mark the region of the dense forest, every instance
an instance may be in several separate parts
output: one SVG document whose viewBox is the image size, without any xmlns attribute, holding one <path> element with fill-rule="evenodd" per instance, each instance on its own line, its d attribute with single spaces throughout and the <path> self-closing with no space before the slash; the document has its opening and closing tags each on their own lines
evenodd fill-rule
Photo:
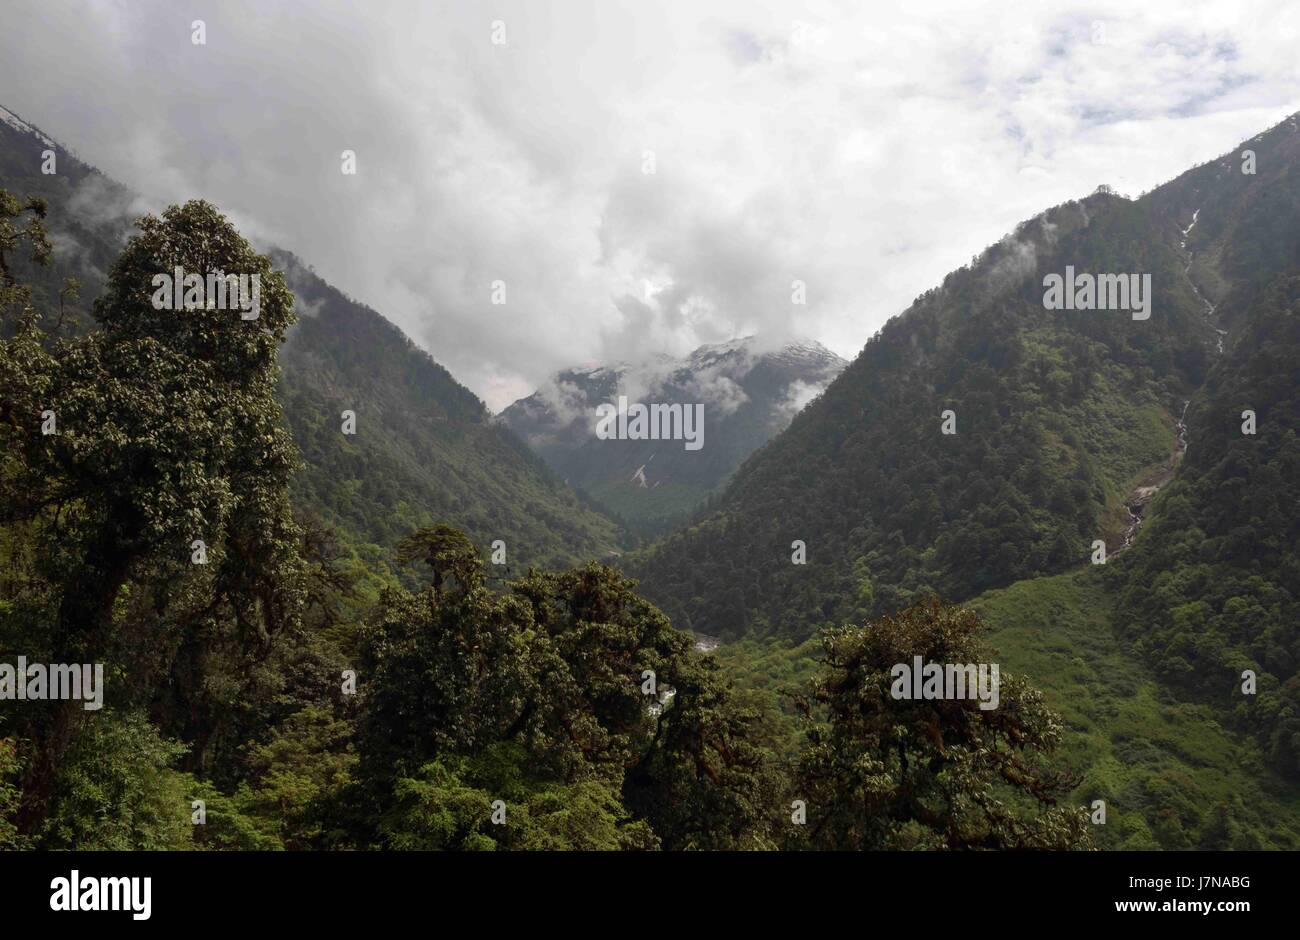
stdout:
<svg viewBox="0 0 1300 940">
<path fill-rule="evenodd" d="M 378 314 L 338 292 L 290 252 L 252 247 L 216 207 L 198 200 L 121 224 L 130 196 L 68 154 L 60 177 L 41 177 L 24 135 L 0 125 L 0 660 L 103 664 L 103 707 L 0 696 L 0 848 L 111 849 L 607 849 L 1300 848 L 1300 557 L 1300 400 L 1300 134 L 1287 122 L 1252 140 L 1260 172 L 1246 176 L 1230 154 L 1133 201 L 1104 190 L 1031 219 L 889 323 L 784 433 L 756 451 L 685 527 L 628 556 L 629 534 L 553 472 L 442 367 Z M 1154 316 L 1043 309 L 1041 275 L 1064 269 L 1151 272 Z M 160 311 L 151 302 L 151 276 L 175 269 L 260 276 L 260 316 L 209 307 Z M 898 699 L 893 669 L 912 660 L 1002 665 L 999 707 L 964 698 Z M 693 632 L 723 637 L 713 652 L 698 649 Z"/>
<path fill-rule="evenodd" d="M 958 598 L 1086 562 L 1098 537 L 1119 548 L 1123 529 L 1110 520 L 1135 478 L 1170 455 L 1180 403 L 1206 376 L 1210 328 L 1173 248 L 1166 245 L 1141 206 L 1104 192 L 1031 220 L 887 325 L 826 392 L 797 417 L 789 430 L 745 463 L 709 513 L 642 553 L 631 565 L 654 597 L 685 624 L 735 635 L 808 635 L 827 623 L 890 611 L 927 592 Z M 1087 270 L 1154 270 L 1160 315 L 1146 322 L 1119 315 L 1043 311 L 1040 271 L 1062 270 L 1068 262 Z M 792 542 L 806 544 L 806 564 L 792 563 Z M 944 412 L 952 412 L 952 433 L 944 433 Z"/>
<path fill-rule="evenodd" d="M 1002 711 L 985 711 L 973 700 L 896 704 L 888 695 L 890 665 L 903 656 L 981 658 L 979 617 L 932 601 L 879 624 L 829 634 L 825 670 L 800 704 L 808 745 L 796 761 L 785 760 L 761 713 L 739 699 L 718 669 L 617 571 L 597 563 L 562 571 L 533 570 L 496 590 L 488 585 L 480 552 L 463 532 L 442 523 L 412 531 L 394 547 L 392 567 L 418 569 L 410 588 L 392 579 L 371 605 L 356 602 L 355 579 L 328 524 L 294 512 L 290 481 L 300 461 L 275 394 L 278 348 L 294 318 L 294 298 L 283 277 L 207 203 L 193 202 L 141 220 L 94 306 L 96 329 L 71 339 L 51 334 L 6 260 L 26 248 L 38 264 L 49 259 L 44 202 L 0 194 L 0 308 L 14 321 L 0 349 L 4 582 L 0 646 L 36 661 L 104 664 L 103 708 L 85 709 L 81 700 L 5 702 L 0 748 L 1 845 L 39 848 L 754 849 L 782 847 L 1081 847 L 1091 844 L 1084 809 L 1055 806 L 1069 779 L 1044 763 L 1060 739 L 1061 723 L 1023 679 L 1006 678 Z M 262 279 L 261 311 L 254 321 L 211 305 L 160 311 L 150 301 L 151 274 L 173 270 L 256 272 Z M 859 680 L 876 688 L 877 708 L 864 713 Z"/>
<path fill-rule="evenodd" d="M 1300 519 L 1297 515 L 1297 278 L 1300 274 L 1300 134 L 1292 117 L 1242 145 L 1259 161 L 1257 172 L 1242 173 L 1244 149 L 1203 165 L 1133 201 L 1104 190 L 1031 219 L 889 323 L 827 392 L 799 415 L 789 431 L 746 462 L 726 491 L 688 526 L 629 560 L 645 592 L 681 624 L 747 638 L 746 668 L 762 670 L 827 626 L 882 615 L 930 594 L 983 608 L 1012 658 L 1048 685 L 1080 694 L 1088 684 L 1070 674 L 1102 645 L 1143 664 L 1124 679 L 1100 676 L 1088 692 L 1114 701 L 1133 696 L 1133 681 L 1158 680 L 1143 715 L 1177 711 L 1189 724 L 1115 771 L 1146 818 L 1131 847 L 1222 845 L 1230 822 L 1253 833 L 1240 844 L 1295 845 L 1300 651 Z M 1145 321 L 1099 312 L 1043 310 L 1041 278 L 1068 265 L 1084 271 L 1153 271 L 1155 315 Z M 1217 824 L 1203 810 L 1222 801 L 1201 792 L 1207 762 L 1240 779 L 1220 793 L 1256 789 L 1272 808 L 1258 814 L 1249 801 L 1224 803 Z M 1254 740 L 1235 756 L 1198 754 L 1193 741 L 1218 739 L 1220 726 Z M 1157 766 L 1164 768 L 1166 798 L 1151 799 Z M 1054 635 L 1055 656 L 1044 656 L 1041 630 Z M 805 544 L 806 564 L 793 563 L 793 540 Z M 1098 751 L 1075 756 L 1101 773 Z M 955 434 L 942 433 L 944 411 L 954 415 Z M 1117 716 L 1090 715 L 1111 730 Z M 1099 565 L 1098 541 L 1110 555 Z"/>
</svg>

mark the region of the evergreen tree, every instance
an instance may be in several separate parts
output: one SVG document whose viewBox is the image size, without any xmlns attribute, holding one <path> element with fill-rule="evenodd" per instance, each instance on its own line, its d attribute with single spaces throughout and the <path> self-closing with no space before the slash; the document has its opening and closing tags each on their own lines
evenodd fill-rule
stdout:
<svg viewBox="0 0 1300 940">
<path fill-rule="evenodd" d="M 896 665 L 911 670 L 917 655 L 927 664 L 991 664 L 991 652 L 978 640 L 984 627 L 973 611 L 929 600 L 862 626 L 833 629 L 823 635 L 825 663 L 800 703 L 807 722 L 808 745 L 798 763 L 797 790 L 808 806 L 807 843 L 818 849 L 1059 849 L 1091 846 L 1085 810 L 1055 805 L 1079 782 L 1071 773 L 1049 768 L 1045 762 L 1061 738 L 1062 723 L 1024 679 L 1000 674 L 996 708 L 985 709 L 975 697 L 895 698 Z"/>
</svg>

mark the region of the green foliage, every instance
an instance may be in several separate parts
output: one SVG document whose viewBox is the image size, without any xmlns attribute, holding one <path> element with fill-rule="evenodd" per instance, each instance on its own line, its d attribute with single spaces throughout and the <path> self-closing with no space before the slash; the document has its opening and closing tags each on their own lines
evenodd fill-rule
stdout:
<svg viewBox="0 0 1300 940">
<path fill-rule="evenodd" d="M 373 547 L 371 564 L 382 568 L 389 550 L 410 531 L 450 519 L 480 545 L 503 539 L 515 570 L 566 565 L 615 552 L 620 538 L 617 525 L 594 510 L 490 415 L 483 403 L 383 317 L 332 288 L 288 252 L 274 255 L 294 290 L 301 316 L 283 351 L 284 371 L 278 388 L 292 435 L 305 463 L 292 484 L 296 503 L 311 507 L 351 545 Z M 342 435 L 340 415 L 346 409 L 357 414 L 356 435 Z"/>
<path fill-rule="evenodd" d="M 604 781 L 593 779 L 567 784 L 537 779 L 530 770 L 527 750 L 516 744 L 498 743 L 475 755 L 443 758 L 422 766 L 414 776 L 396 780 L 394 806 L 380 824 L 381 836 L 386 847 L 403 850 L 455 849 L 462 850 L 613 850 L 658 848 L 658 843 L 645 821 L 630 821 L 616 789 Z M 493 823 L 494 802 L 505 815 Z"/>
<path fill-rule="evenodd" d="M 241 677 L 279 633 L 297 629 L 304 575 L 287 490 L 297 457 L 274 398 L 276 350 L 292 320 L 292 298 L 280 277 L 208 203 L 193 202 L 144 219 L 117 261 L 95 310 L 100 330 L 81 339 L 50 342 L 32 316 L 23 315 L 12 338 L 0 345 L 0 374 L 6 378 L 0 427 L 8 458 L 0 470 L 0 522 L 22 527 L 29 553 L 28 576 L 15 595 L 31 609 L 16 643 L 45 650 L 55 662 L 110 662 L 119 702 L 147 704 L 158 687 L 177 705 L 165 730 L 194 744 L 191 760 L 201 765 L 241 690 Z M 212 304 L 179 310 L 156 310 L 151 300 L 154 275 L 179 269 L 197 275 L 237 273 L 261 278 L 260 315 L 252 322 Z M 19 735 L 38 747 L 26 765 L 24 796 L 29 821 L 42 814 L 66 768 L 75 702 L 29 712 Z M 206 543 L 206 564 L 191 564 L 192 540 Z M 42 413 L 58 420 L 51 434 L 42 433 Z"/>
<path fill-rule="evenodd" d="M 1092 830 L 1102 849 L 1249 848 L 1295 848 L 1300 842 L 1296 788 L 1268 770 L 1262 748 L 1232 731 L 1227 715 L 1211 707 L 1182 700 L 1158 681 L 1155 662 L 1121 640 L 1115 625 L 1125 609 L 1117 596 L 1116 572 L 1110 566 L 1026 581 L 983 595 L 971 604 L 991 627 L 989 638 L 1005 667 L 1031 677 L 1050 707 L 1062 715 L 1066 729 L 1059 751 L 1060 762 L 1082 776 L 1069 802 L 1088 807 L 1097 799 L 1106 800 L 1107 823 Z M 1177 818 L 1177 828 L 1171 828 L 1171 810 Z"/>
<path fill-rule="evenodd" d="M 0 850 L 23 848 L 26 843 L 11 820 L 16 814 L 20 804 L 21 792 L 19 780 L 21 771 L 16 743 L 12 738 L 0 737 Z"/>
<path fill-rule="evenodd" d="M 1256 733 L 1274 767 L 1294 779 L 1300 777 L 1300 590 L 1300 537 L 1296 509 L 1300 502 L 1300 398 L 1295 379 L 1300 373 L 1300 277 L 1283 277 L 1253 298 L 1246 330 L 1207 381 L 1204 396 L 1189 409 L 1188 420 L 1195 434 L 1178 478 L 1162 496 L 1146 534 L 1123 560 L 1125 577 L 1118 626 L 1166 681 L 1230 712 L 1238 724 Z M 1258 694 L 1242 695 L 1242 675 L 1248 669 L 1258 676 Z M 1255 411 L 1257 434 L 1243 434 L 1243 410 Z"/>
<path fill-rule="evenodd" d="M 249 744 L 244 777 L 229 796 L 202 779 L 193 782 L 194 798 L 205 801 L 206 823 L 196 829 L 195 839 L 205 848 L 260 850 L 295 850 L 332 847 L 343 837 L 337 827 L 341 798 L 351 783 L 356 760 L 353 743 L 354 728 L 350 722 L 339 720 L 320 706 L 309 705 L 291 713 L 272 729 L 266 742 Z"/>
<path fill-rule="evenodd" d="M 766 847 L 774 775 L 747 735 L 757 716 L 734 704 L 712 665 L 615 571 L 596 564 L 561 573 L 531 571 L 502 594 L 491 591 L 473 542 L 460 529 L 438 524 L 403 539 L 391 562 L 396 572 L 417 561 L 429 567 L 433 583 L 413 594 L 381 559 L 378 574 L 362 562 L 369 550 L 340 543 L 320 514 L 289 511 L 289 487 L 298 457 L 276 400 L 276 352 L 292 319 L 293 300 L 282 279 L 211 206 L 193 202 L 142 220 L 94 306 L 100 329 L 86 336 L 56 339 L 41 329 L 24 288 L 13 285 L 5 297 L 18 322 L 0 347 L 4 506 L 0 542 L 5 558 L 0 644 L 42 659 L 103 662 L 111 707 L 91 714 L 75 701 L 6 709 L 2 768 L 5 843 L 46 847 L 292 849 L 365 845 L 534 848 Z M 190 273 L 256 273 L 262 281 L 260 316 L 251 322 L 211 305 L 161 312 L 150 303 L 154 274 L 179 267 Z M 489 832 L 456 808 L 485 787 L 511 803 L 512 828 Z M 354 663 L 361 676 L 361 695 L 347 696 L 338 678 Z M 47 406 L 60 418 L 57 434 L 40 435 L 36 419 Z M 640 688 L 643 670 L 654 669 L 665 692 L 647 697 Z M 466 392 L 456 420 L 473 419 L 482 407 Z M 192 564 L 192 538 L 206 542 L 207 563 Z M 205 823 L 189 820 L 196 799 L 204 803 Z M 431 375 L 415 362 L 413 382 Z"/>
<path fill-rule="evenodd" d="M 797 784 L 808 809 L 808 840 L 813 847 L 831 849 L 1087 848 L 1092 844 L 1083 808 L 1055 805 L 1077 782 L 1069 772 L 1047 768 L 1044 758 L 1057 748 L 1064 727 L 1024 679 L 1001 671 L 998 707 L 984 710 L 975 698 L 897 699 L 891 694 L 895 664 L 909 668 L 917 655 L 926 663 L 988 664 L 996 661 L 980 640 L 985 627 L 972 611 L 931 600 L 863 626 L 834 629 L 823 634 L 824 664 L 802 705 L 808 717 L 808 746 L 799 762 Z"/>
<path fill-rule="evenodd" d="M 1061 614 L 1057 574 L 1086 565 L 1092 540 L 1102 538 L 1112 554 L 1096 609 L 1063 626 L 1064 635 L 1020 633 L 1025 674 L 1050 689 L 1086 689 L 1088 734 L 1065 747 L 1092 792 L 1110 793 L 1125 806 L 1116 825 L 1099 836 L 1106 847 L 1294 845 L 1295 780 L 1300 778 L 1300 529 L 1300 431 L 1297 239 L 1300 235 L 1300 143 L 1285 122 L 1250 142 L 1262 161 L 1258 177 L 1213 160 L 1133 202 L 1104 193 L 1047 212 L 948 278 L 870 340 L 858 359 L 784 434 L 746 463 L 722 495 L 687 528 L 627 561 L 649 596 L 686 628 L 733 637 L 781 639 L 768 646 L 785 650 L 826 624 L 897 611 L 931 590 L 950 599 L 1015 596 L 1041 632 Z M 1138 323 L 1117 312 L 1048 312 L 1041 305 L 1041 276 L 1068 264 L 1080 271 L 1150 272 L 1154 289 L 1152 319 Z M 1085 681 L 1080 666 L 1041 653 L 1057 645 L 1100 648 L 1105 637 L 1109 655 L 1139 661 Z M 1119 552 L 1130 523 L 1127 507 L 1139 485 L 1161 485 L 1134 544 Z M 1174 417 L 1188 400 L 1186 458 L 1172 457 Z M 956 411 L 957 434 L 940 437 L 938 416 L 945 407 Z M 789 563 L 793 539 L 808 543 L 808 565 Z M 1242 694 L 1246 670 L 1258 676 L 1258 694 Z M 1256 414 L 1258 433 L 1241 433 L 1247 408 Z M 1184 248 L 1179 239 L 1196 211 L 1200 220 Z M 1080 712 L 1061 698 L 1055 704 L 1082 725 Z"/>
<path fill-rule="evenodd" d="M 0 654 L 104 664 L 110 707 L 86 713 L 75 703 L 0 702 L 0 848 L 476 849 L 1057 848 L 1295 848 L 1300 747 L 1300 564 L 1295 506 L 1300 495 L 1300 287 L 1293 249 L 1300 231 L 1299 149 L 1287 133 L 1258 141 L 1266 171 L 1250 183 L 1206 166 L 1134 203 L 1102 193 L 1029 222 L 873 336 L 856 363 L 684 530 L 631 560 L 650 598 L 616 570 L 584 559 L 612 556 L 620 534 L 489 416 L 481 402 L 382 318 L 331 289 L 289 255 L 260 256 L 211 205 L 196 201 L 145 219 L 123 248 L 104 227 L 66 217 L 71 185 L 97 179 L 84 165 L 0 200 Z M 1158 285 L 1153 319 L 1043 311 L 1037 275 L 1071 263 L 1083 270 L 1149 271 Z M 998 709 L 963 700 L 899 701 L 890 697 L 891 667 L 919 655 L 931 661 L 985 662 L 1005 656 Z M 152 275 L 179 266 L 192 273 L 258 273 L 262 286 L 258 320 L 219 309 L 154 310 Z M 1113 555 L 1135 483 L 1158 471 L 1165 485 L 1132 547 Z M 703 657 L 652 601 L 659 600 L 681 626 L 744 639 Z M 1173 415 L 1187 397 L 1191 444 L 1183 462 L 1171 461 Z M 1232 334 L 1218 360 L 1200 292 L 1215 299 Z M 1187 258 L 1175 241 L 1193 201 L 1207 207 Z M 485 568 L 477 548 L 503 538 L 515 569 Z M 65 235 L 86 246 L 87 266 L 56 259 L 50 244 Z M 924 599 L 934 592 L 972 604 L 993 626 L 994 655 L 974 612 Z M 1113 546 L 1106 569 L 1081 568 L 1097 536 Z M 1107 826 L 1087 827 L 1084 806 L 1106 800 Z M 0 178 L 30 165 L 0 146 Z M 809 826 L 789 825 L 793 799 L 808 802 Z M 358 436 L 340 434 L 341 410 L 358 412 Z M 807 541 L 809 564 L 790 564 L 791 540 Z M 956 410 L 957 435 L 938 433 L 943 409 Z M 82 321 L 81 284 L 94 300 L 94 324 Z M 194 538 L 206 541 L 208 564 L 190 564 Z M 1242 409 L 1257 413 L 1258 434 L 1241 434 Z M 1241 694 L 1242 671 L 1258 674 L 1258 694 Z M 191 801 L 205 802 L 207 823 L 191 824 Z M 58 433 L 41 434 L 44 411 L 57 415 Z"/>
<path fill-rule="evenodd" d="M 1166 459 L 1172 446 L 1172 392 L 1202 379 L 1207 331 L 1196 296 L 1186 286 L 1159 293 L 1160 318 L 1138 323 L 1123 312 L 1046 311 L 1042 304 L 1041 273 L 1075 264 L 1086 270 L 1153 270 L 1169 284 L 1183 281 L 1178 259 L 1142 208 L 1107 195 L 1052 209 L 917 300 L 907 312 L 889 322 L 823 395 L 798 415 L 787 431 L 745 463 L 713 506 L 688 527 L 627 561 L 649 595 L 683 626 L 706 633 L 809 636 L 824 624 L 898 609 L 930 591 L 959 601 L 1020 579 L 1075 566 L 1088 558 L 1089 546 L 1124 497 L 1123 485 L 1141 469 Z M 798 538 L 808 545 L 808 564 L 791 564 L 791 543 Z M 942 413 L 955 412 L 956 434 L 941 434 Z"/>
<path fill-rule="evenodd" d="M 58 781 L 38 838 L 42 848 L 113 851 L 184 849 L 192 844 L 187 777 L 172 768 L 184 747 L 164 739 L 143 715 L 137 712 L 121 714 L 106 708 L 85 724 L 71 748 L 61 756 Z"/>
<path fill-rule="evenodd" d="M 0 191 L 0 289 L 12 290 L 18 285 L 10 266 L 10 259 L 14 253 L 26 246 L 34 263 L 46 266 L 52 256 L 53 250 L 46 233 L 44 223 L 47 207 L 46 201 L 36 196 L 23 200 L 9 193 Z M 26 225 L 22 224 L 26 213 Z"/>
<path fill-rule="evenodd" d="M 485 587 L 479 558 L 463 535 L 439 526 L 403 542 L 402 556 L 431 558 L 435 582 L 416 595 L 399 588 L 388 592 L 362 639 L 361 671 L 368 679 L 360 732 L 359 800 L 379 809 L 386 820 L 376 838 L 389 845 L 430 844 L 480 847 L 505 837 L 482 826 L 491 799 L 506 799 L 508 775 L 493 777 L 482 756 L 489 752 L 528 769 L 520 808 L 540 829 L 517 836 L 530 844 L 559 838 L 573 818 L 545 808 L 573 798 L 565 813 L 594 813 L 604 846 L 662 844 L 666 847 L 765 847 L 776 782 L 765 755 L 747 736 L 758 716 L 733 703 L 712 662 L 693 653 L 690 638 L 678 632 L 613 569 L 595 564 L 565 572 L 531 572 L 498 595 Z M 648 671 L 654 673 L 655 695 L 645 692 Z M 403 834 L 402 824 L 415 820 L 419 831 Z M 625 819 L 639 825 L 625 835 Z M 412 806 L 416 797 L 433 802 Z"/>
<path fill-rule="evenodd" d="M 805 689 L 817 670 L 821 645 L 819 636 L 799 643 L 776 639 L 762 640 L 751 638 L 719 646 L 711 655 L 718 662 L 720 671 L 735 684 L 738 700 L 746 703 L 762 716 L 765 723 L 764 739 L 770 741 L 783 766 L 792 765 L 804 743 L 803 731 L 796 701 L 797 695 Z"/>
</svg>

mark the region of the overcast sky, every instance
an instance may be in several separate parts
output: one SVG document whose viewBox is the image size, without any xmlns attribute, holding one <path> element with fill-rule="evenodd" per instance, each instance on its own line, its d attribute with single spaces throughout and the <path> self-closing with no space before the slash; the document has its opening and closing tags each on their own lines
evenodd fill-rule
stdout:
<svg viewBox="0 0 1300 940">
<path fill-rule="evenodd" d="M 1002 3 L 775 2 L 699 0 L 283 3 L 2 0 L 0 102 L 157 205 L 203 196 L 225 209 L 249 236 L 293 249 L 329 281 L 396 322 L 496 410 L 527 393 L 557 368 L 684 351 L 747 333 L 814 338 L 850 359 L 886 319 L 1025 219 L 1105 183 L 1133 197 L 1300 110 L 1300 4 L 1285 2 Z M 341 173 L 341 152 L 357 153 L 357 174 Z M 807 283 L 805 306 L 790 303 L 795 279 Z M 190 41 L 194 19 L 205 20 L 206 46 Z M 506 304 L 491 304 L 496 280 L 506 282 Z"/>
</svg>

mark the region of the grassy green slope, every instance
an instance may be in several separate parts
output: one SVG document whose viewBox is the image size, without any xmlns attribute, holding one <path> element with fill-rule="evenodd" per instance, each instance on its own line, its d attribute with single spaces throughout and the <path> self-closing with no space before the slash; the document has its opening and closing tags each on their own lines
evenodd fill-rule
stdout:
<svg viewBox="0 0 1300 940">
<path fill-rule="evenodd" d="M 991 627 L 989 642 L 1003 671 L 1027 676 L 1065 721 L 1065 733 L 1055 760 L 1081 773 L 1083 780 L 1070 799 L 1083 806 L 1099 799 L 1106 802 L 1106 823 L 1095 832 L 1099 847 L 1110 850 L 1209 849 L 1300 849 L 1300 786 L 1287 782 L 1270 769 L 1256 740 L 1224 725 L 1214 708 L 1176 697 L 1134 650 L 1119 639 L 1113 621 L 1117 602 L 1110 570 L 1087 568 L 1031 579 L 989 592 L 970 602 Z M 795 645 L 787 640 L 749 638 L 720 647 L 714 655 L 743 696 L 767 713 L 782 755 L 788 758 L 797 753 L 801 736 L 787 693 L 805 685 L 815 671 L 821 646 L 815 638 Z"/>
<path fill-rule="evenodd" d="M 1097 831 L 1099 846 L 1115 849 L 1188 848 L 1300 848 L 1300 788 L 1269 771 L 1257 743 L 1223 726 L 1211 707 L 1178 700 L 1156 678 L 1139 656 L 1118 638 L 1112 624 L 1116 602 L 1102 570 L 1083 570 L 1033 579 L 989 592 L 971 603 L 992 626 L 990 641 L 1004 670 L 1026 674 L 1067 722 L 1060 758 L 1085 774 L 1075 796 L 1081 803 L 1106 800 L 1108 822 Z"/>
</svg>

